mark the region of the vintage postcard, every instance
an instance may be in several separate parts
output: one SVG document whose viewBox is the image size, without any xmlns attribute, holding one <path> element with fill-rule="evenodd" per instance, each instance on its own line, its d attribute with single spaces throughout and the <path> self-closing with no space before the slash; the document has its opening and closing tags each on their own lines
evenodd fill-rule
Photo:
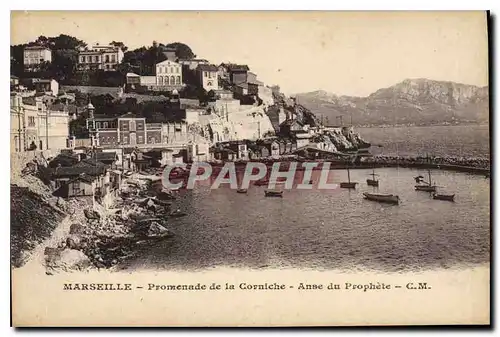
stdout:
<svg viewBox="0 0 500 337">
<path fill-rule="evenodd" d="M 12 326 L 21 327 L 67 326 L 250 327 L 299 326 L 490 325 L 490 151 L 488 45 L 488 13 L 484 11 L 397 12 L 271 11 L 12 11 L 11 16 L 10 75 L 10 106 Z"/>
</svg>

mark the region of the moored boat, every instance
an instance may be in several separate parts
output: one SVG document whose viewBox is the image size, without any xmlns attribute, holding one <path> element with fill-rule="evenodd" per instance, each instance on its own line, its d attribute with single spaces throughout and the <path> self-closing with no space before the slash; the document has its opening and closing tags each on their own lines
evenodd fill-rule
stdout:
<svg viewBox="0 0 500 337">
<path fill-rule="evenodd" d="M 455 194 L 448 195 L 442 194 L 433 194 L 433 199 L 437 200 L 454 201 Z"/>
<path fill-rule="evenodd" d="M 341 188 L 354 189 L 356 188 L 356 184 L 358 183 L 354 182 L 341 182 L 340 185 Z"/>
<path fill-rule="evenodd" d="M 415 185 L 415 190 L 417 191 L 432 192 L 436 192 L 437 186 L 432 183 L 432 180 L 431 173 L 430 169 L 427 169 L 428 173 L 428 182 L 424 181 L 424 177 L 420 175 L 414 178 L 416 182 L 419 185 Z"/>
<path fill-rule="evenodd" d="M 431 192 L 435 192 L 436 190 L 436 186 L 434 185 L 415 185 L 415 190 L 420 191 Z"/>
<path fill-rule="evenodd" d="M 266 190 L 265 192 L 265 196 L 268 197 L 282 197 L 283 195 L 283 191 L 272 191 Z"/>
<path fill-rule="evenodd" d="M 351 182 L 350 177 L 350 172 L 349 167 L 345 168 L 347 169 L 348 178 L 348 182 L 341 182 L 340 185 L 341 188 L 353 189 L 357 188 L 356 187 L 357 182 Z"/>
<path fill-rule="evenodd" d="M 385 203 L 398 204 L 399 204 L 400 198 L 399 200 L 399 196 L 390 194 L 379 194 L 363 193 L 365 199 L 381 202 Z"/>
<path fill-rule="evenodd" d="M 372 179 L 366 179 L 367 185 L 377 187 L 379 186 L 379 182 L 376 178 L 375 180 L 375 176 L 377 176 L 377 174 L 375 174 L 374 169 L 370 175 L 371 177 L 372 175 Z"/>
</svg>

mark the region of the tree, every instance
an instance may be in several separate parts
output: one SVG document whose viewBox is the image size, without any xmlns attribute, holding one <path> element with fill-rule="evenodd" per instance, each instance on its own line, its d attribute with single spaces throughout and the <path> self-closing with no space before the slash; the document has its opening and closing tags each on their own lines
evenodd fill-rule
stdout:
<svg viewBox="0 0 500 337">
<path fill-rule="evenodd" d="M 78 39 L 78 38 L 63 34 L 58 35 L 60 36 L 54 37 L 49 37 L 47 40 L 47 46 L 52 50 L 78 50 L 79 48 L 83 48 L 88 45 L 82 40 Z M 38 38 L 44 38 L 42 36 Z"/>
<path fill-rule="evenodd" d="M 174 48 L 176 51 L 176 56 L 180 59 L 192 59 L 196 57 L 196 56 L 188 45 L 185 44 L 180 42 L 173 42 L 175 43 L 170 43 L 165 46 L 168 48 Z"/>
<path fill-rule="evenodd" d="M 119 48 L 124 52 L 126 52 L 128 49 L 127 45 L 126 47 L 123 42 L 115 41 L 114 40 L 109 44 L 111 45 Z"/>
</svg>

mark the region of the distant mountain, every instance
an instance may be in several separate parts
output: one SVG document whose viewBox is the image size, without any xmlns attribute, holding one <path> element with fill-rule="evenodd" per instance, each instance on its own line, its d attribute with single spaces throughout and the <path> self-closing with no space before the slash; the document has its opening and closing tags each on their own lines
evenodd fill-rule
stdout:
<svg viewBox="0 0 500 337">
<path fill-rule="evenodd" d="M 321 90 L 307 93 L 296 94 L 296 102 L 309 109 L 327 124 L 334 125 L 340 122 L 339 116 L 343 116 L 343 124 L 350 124 L 351 114 L 353 125 L 374 125 L 413 124 L 418 125 L 476 123 L 489 122 L 489 112 L 488 88 L 451 82 L 437 81 L 425 79 L 407 79 L 402 82 L 388 88 L 379 89 L 367 97 L 339 96 Z"/>
</svg>

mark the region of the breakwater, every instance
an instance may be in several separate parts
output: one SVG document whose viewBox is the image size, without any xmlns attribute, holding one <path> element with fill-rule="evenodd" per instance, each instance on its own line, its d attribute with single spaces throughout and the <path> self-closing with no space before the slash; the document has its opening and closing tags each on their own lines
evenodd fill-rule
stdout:
<svg viewBox="0 0 500 337">
<path fill-rule="evenodd" d="M 371 168 L 394 167 L 414 168 L 423 169 L 436 169 L 463 172 L 474 174 L 490 174 L 490 161 L 486 159 L 478 158 L 437 157 L 433 158 L 419 157 L 400 157 L 386 156 L 358 157 L 350 160 L 342 159 L 337 159 L 333 160 L 329 159 L 304 160 L 296 156 L 290 157 L 278 158 L 263 158 L 259 160 L 234 162 L 237 170 L 243 168 L 249 162 L 260 162 L 270 166 L 276 163 L 281 163 L 281 168 L 286 170 L 291 162 L 295 161 L 304 162 L 330 163 L 330 169 L 344 169 L 348 167 L 351 169 L 364 169 Z M 210 164 L 215 168 L 222 167 L 225 163 L 215 162 Z M 322 169 L 320 165 L 314 169 Z M 298 165 L 297 169 L 300 170 L 302 166 Z"/>
</svg>

